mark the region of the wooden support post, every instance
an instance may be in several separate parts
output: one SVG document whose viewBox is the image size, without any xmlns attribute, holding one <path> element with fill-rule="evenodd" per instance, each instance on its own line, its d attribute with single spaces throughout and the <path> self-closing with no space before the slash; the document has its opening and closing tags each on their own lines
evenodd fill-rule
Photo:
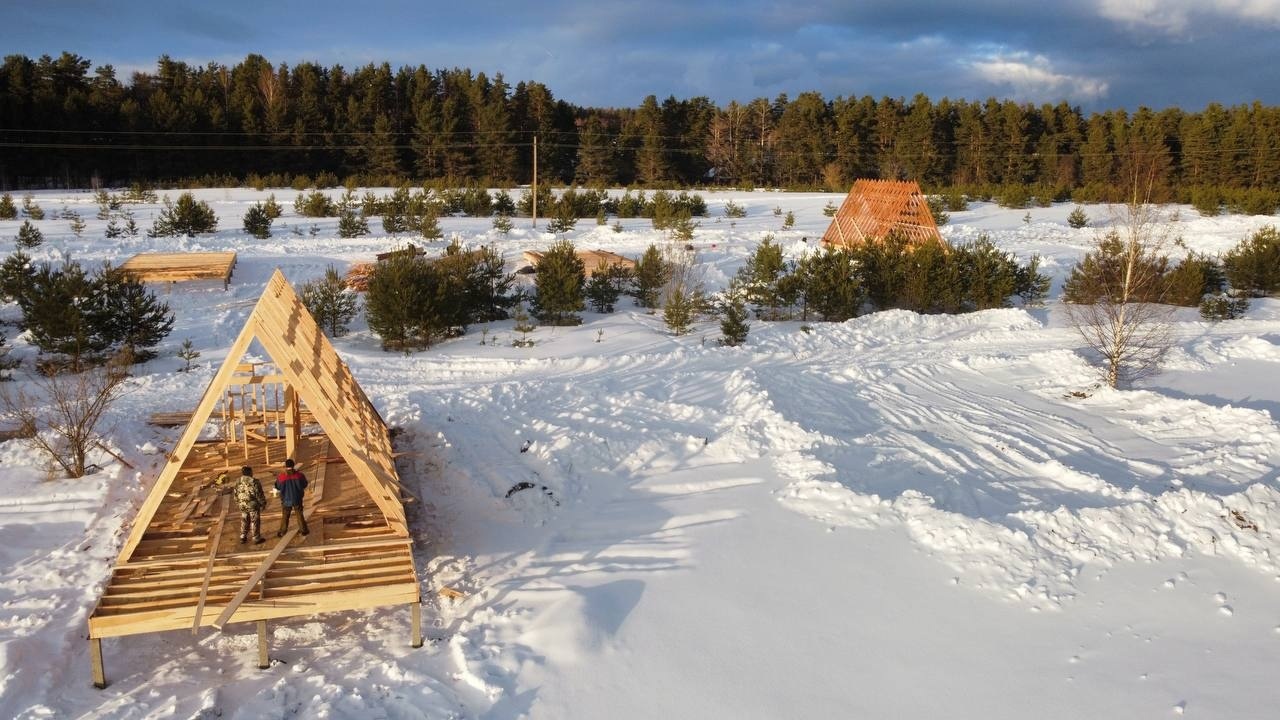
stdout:
<svg viewBox="0 0 1280 720">
<path fill-rule="evenodd" d="M 258 651 L 258 665 L 259 669 L 269 669 L 267 626 L 266 620 L 258 620 L 257 625 Z"/>
<path fill-rule="evenodd" d="M 291 384 L 285 386 L 285 454 L 287 458 L 296 458 L 298 441 L 300 436 L 300 414 L 297 393 Z"/>
<path fill-rule="evenodd" d="M 411 622 L 412 644 L 412 648 L 420 648 L 424 645 L 421 624 L 421 601 L 411 603 Z"/>
<path fill-rule="evenodd" d="M 104 689 L 107 685 L 105 677 L 101 645 L 101 638 L 90 638 L 90 655 L 93 683 L 94 687 L 98 689 Z"/>
</svg>

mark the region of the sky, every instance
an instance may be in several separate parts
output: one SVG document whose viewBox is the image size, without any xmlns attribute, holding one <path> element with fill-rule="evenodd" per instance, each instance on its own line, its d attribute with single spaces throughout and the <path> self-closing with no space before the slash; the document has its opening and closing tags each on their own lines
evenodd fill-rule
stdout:
<svg viewBox="0 0 1280 720">
<path fill-rule="evenodd" d="M 584 106 L 637 106 L 647 95 L 710 98 L 720 104 L 817 90 L 829 99 L 838 96 L 996 98 L 1036 103 L 1065 101 L 1088 110 L 1178 106 L 1193 111 L 1211 102 L 1280 104 L 1280 0 L 1059 0 L 1052 2 L 885 0 L 808 0 L 801 2 L 742 0 L 657 0 L 621 2 L 579 0 L 426 2 L 326 1 L 124 2 L 0 0 L 0 53 L 36 56 L 71 51 L 99 64 L 113 63 L 122 79 L 134 70 L 152 70 L 160 54 L 195 64 L 234 63 L 255 52 L 275 63 L 309 61 L 353 67 L 373 62 L 502 73 L 511 85 L 525 79 L 545 83 L 556 97 Z"/>
</svg>

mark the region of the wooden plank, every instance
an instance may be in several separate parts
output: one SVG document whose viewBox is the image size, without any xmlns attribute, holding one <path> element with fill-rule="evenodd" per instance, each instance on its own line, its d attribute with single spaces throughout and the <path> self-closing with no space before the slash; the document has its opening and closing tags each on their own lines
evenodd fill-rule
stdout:
<svg viewBox="0 0 1280 720">
<path fill-rule="evenodd" d="M 107 685 L 105 675 L 101 644 L 101 639 L 96 637 L 90 637 L 90 653 L 91 669 L 94 687 L 98 689 L 104 689 Z"/>
<path fill-rule="evenodd" d="M 415 602 L 410 604 L 411 610 L 411 626 L 412 648 L 420 648 L 423 646 L 423 639 L 421 625 L 421 602 Z"/>
<path fill-rule="evenodd" d="M 258 665 L 259 669 L 269 669 L 267 625 L 266 620 L 257 620 L 257 627 L 258 653 Z"/>
<path fill-rule="evenodd" d="M 229 622 L 236 610 L 252 591 L 254 586 L 264 577 L 274 561 L 278 558 L 298 532 L 299 527 L 294 527 L 285 534 L 253 573 L 245 584 L 214 622 L 213 626 L 220 630 Z"/>
<path fill-rule="evenodd" d="M 222 510 L 210 533 L 209 552 L 206 568 L 195 612 L 195 617 L 192 629 L 193 634 L 197 633 L 205 604 L 210 583 L 213 575 L 214 563 L 217 556 L 218 548 L 229 507 L 229 496 L 223 494 Z"/>
</svg>

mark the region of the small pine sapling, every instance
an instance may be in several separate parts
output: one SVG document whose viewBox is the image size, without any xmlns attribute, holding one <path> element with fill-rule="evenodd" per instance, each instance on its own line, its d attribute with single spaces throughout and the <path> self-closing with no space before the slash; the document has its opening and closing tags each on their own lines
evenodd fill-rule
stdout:
<svg viewBox="0 0 1280 720">
<path fill-rule="evenodd" d="M 1051 278 L 1039 271 L 1041 260 L 1039 255 L 1033 254 L 1025 266 L 1020 266 L 1016 272 L 1016 293 L 1022 300 L 1025 307 L 1042 307 L 1049 293 L 1051 285 Z"/>
<path fill-rule="evenodd" d="M 246 232 L 258 239 L 265 239 L 271 236 L 270 230 L 272 222 L 272 218 L 262 203 L 256 203 L 247 210 L 243 218 L 243 226 Z"/>
<path fill-rule="evenodd" d="M 619 220 L 615 220 L 615 223 L 611 227 L 614 233 L 619 233 L 623 232 L 623 228 Z"/>
<path fill-rule="evenodd" d="M 739 205 L 732 200 L 728 200 L 725 205 L 724 210 L 724 217 L 733 219 L 746 217 L 746 210 L 744 206 Z"/>
<path fill-rule="evenodd" d="M 35 220 L 43 220 L 45 216 L 43 209 L 37 204 L 36 204 L 32 195 L 28 194 L 24 196 L 23 205 L 23 213 L 28 217 Z"/>
<path fill-rule="evenodd" d="M 8 220 L 17 218 L 17 209 L 12 197 L 9 193 L 5 193 L 0 198 L 0 219 Z"/>
<path fill-rule="evenodd" d="M 80 238 L 86 228 L 86 224 L 79 214 L 73 212 L 71 217 L 70 228 L 76 237 Z"/>
<path fill-rule="evenodd" d="M 1077 206 L 1069 215 L 1067 219 L 1068 225 L 1074 229 L 1082 229 L 1088 225 L 1089 219 L 1083 208 Z"/>
<path fill-rule="evenodd" d="M 18 247 L 28 249 L 38 247 L 43 243 L 44 239 L 42 232 L 28 221 L 24 220 L 18 231 L 16 242 Z"/>
<path fill-rule="evenodd" d="M 509 215 L 501 214 L 495 216 L 492 223 L 493 228 L 501 234 L 506 235 L 510 233 L 513 228 L 513 223 L 511 218 Z"/>
<path fill-rule="evenodd" d="M 782 229 L 786 230 L 794 227 L 795 223 L 795 214 L 791 211 L 787 211 L 783 220 Z"/>
<path fill-rule="evenodd" d="M 180 371 L 185 373 L 190 372 L 192 361 L 200 357 L 201 353 L 195 349 L 191 338 L 186 338 L 182 343 L 177 353 L 177 357 L 185 361 L 185 366 Z"/>
<path fill-rule="evenodd" d="M 783 214 L 783 209 L 779 206 L 775 206 L 773 209 L 773 215 L 780 218 Z"/>
<path fill-rule="evenodd" d="M 824 207 L 823 212 L 824 216 L 829 217 L 834 217 L 838 210 L 837 206 L 831 201 L 828 201 Z"/>
<path fill-rule="evenodd" d="M 692 326 L 696 303 L 692 292 L 685 287 L 683 283 L 676 282 L 668 290 L 663 308 L 663 319 L 669 330 L 676 336 L 682 336 L 688 333 Z"/>
<path fill-rule="evenodd" d="M 359 215 L 352 209 L 349 208 L 342 213 L 339 219 L 338 228 L 340 237 L 345 238 L 350 238 L 365 236 L 369 231 L 368 223 L 366 218 Z"/>
<path fill-rule="evenodd" d="M 721 337 L 720 344 L 727 346 L 737 346 L 745 343 L 749 332 L 748 313 L 746 305 L 745 293 L 737 283 L 731 283 L 724 295 L 722 301 Z"/>
<path fill-rule="evenodd" d="M 520 337 L 512 340 L 512 347 L 534 347 L 535 341 L 528 336 L 536 329 L 536 326 L 522 303 L 517 306 L 513 315 L 514 322 L 513 331 L 520 334 Z"/>
<path fill-rule="evenodd" d="M 1249 301 L 1247 297 L 1234 298 L 1224 293 L 1205 296 L 1199 307 L 1201 318 L 1213 322 L 1243 318 L 1249 308 Z"/>
</svg>

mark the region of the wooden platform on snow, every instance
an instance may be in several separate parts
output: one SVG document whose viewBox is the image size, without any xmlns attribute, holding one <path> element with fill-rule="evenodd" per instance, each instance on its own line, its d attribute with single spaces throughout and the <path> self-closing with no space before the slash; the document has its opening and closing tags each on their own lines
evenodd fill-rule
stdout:
<svg viewBox="0 0 1280 720">
<path fill-rule="evenodd" d="M 602 264 L 606 267 L 618 266 L 628 269 L 634 269 L 636 262 L 630 258 L 610 252 L 596 249 L 576 251 L 576 255 L 583 263 L 586 277 L 593 277 L 595 272 Z M 524 251 L 523 256 L 525 261 L 535 268 L 543 258 L 544 253 L 536 251 Z"/>
<path fill-rule="evenodd" d="M 236 252 L 192 252 L 190 253 L 140 253 L 133 256 L 120 266 L 120 270 L 144 283 L 179 282 L 198 280 L 221 280 L 225 287 L 229 284 L 237 259 Z"/>
</svg>

